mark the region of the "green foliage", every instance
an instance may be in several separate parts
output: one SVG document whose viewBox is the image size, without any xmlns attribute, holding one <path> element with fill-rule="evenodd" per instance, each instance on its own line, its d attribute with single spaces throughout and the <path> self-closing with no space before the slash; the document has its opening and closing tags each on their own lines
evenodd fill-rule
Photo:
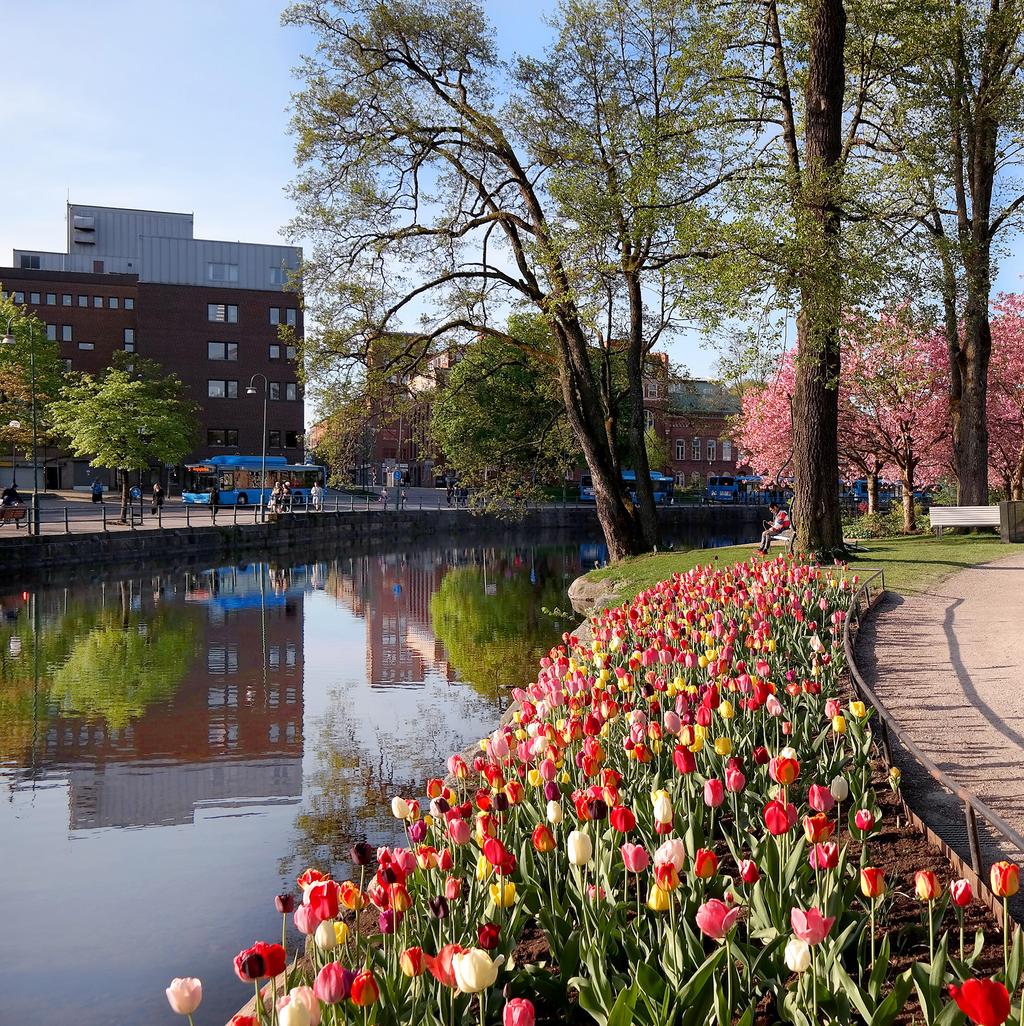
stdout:
<svg viewBox="0 0 1024 1026">
<path fill-rule="evenodd" d="M 152 462 L 175 463 L 186 455 L 196 442 L 198 405 L 181 398 L 184 386 L 176 374 L 164 375 L 158 364 L 117 353 L 114 364 L 100 377 L 84 374 L 62 388 L 59 399 L 50 404 L 50 412 L 55 432 L 64 437 L 74 455 L 92 457 L 90 466 L 129 470 L 144 467 Z"/>
<path fill-rule="evenodd" d="M 880 513 L 844 516 L 844 534 L 853 539 L 886 539 L 906 536 L 903 508 L 901 504 L 895 502 L 886 512 Z M 924 516 L 924 510 L 917 506 L 917 518 Z"/>
</svg>

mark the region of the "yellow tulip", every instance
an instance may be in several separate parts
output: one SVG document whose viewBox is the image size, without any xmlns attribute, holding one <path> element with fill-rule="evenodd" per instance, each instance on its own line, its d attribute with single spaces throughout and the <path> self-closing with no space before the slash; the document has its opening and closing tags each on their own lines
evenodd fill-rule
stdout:
<svg viewBox="0 0 1024 1026">
<path fill-rule="evenodd" d="M 489 891 L 491 899 L 496 908 L 509 908 L 514 904 L 516 895 L 516 887 L 515 883 L 511 881 L 507 881 L 501 889 L 498 884 L 490 884 Z"/>
<path fill-rule="evenodd" d="M 837 715 L 832 718 L 832 727 L 834 732 L 841 735 L 846 733 L 847 725 L 845 717 L 841 715 Z"/>
<path fill-rule="evenodd" d="M 723 757 L 731 755 L 733 748 L 732 739 L 727 736 L 720 736 L 715 739 L 714 746 L 716 754 Z"/>
<path fill-rule="evenodd" d="M 535 768 L 528 770 L 527 780 L 530 786 L 535 788 L 541 786 L 543 779 L 539 770 Z"/>
<path fill-rule="evenodd" d="M 735 714 L 735 710 L 731 701 L 726 700 L 720 703 L 718 711 L 721 718 L 728 721 L 734 718 Z"/>
<path fill-rule="evenodd" d="M 649 888 L 647 905 L 652 911 L 661 912 L 668 911 L 671 901 L 670 893 L 656 886 Z"/>
<path fill-rule="evenodd" d="M 865 703 L 858 701 L 851 701 L 850 706 L 850 710 L 853 715 L 860 719 L 865 717 L 867 712 Z"/>
<path fill-rule="evenodd" d="M 337 943 L 340 946 L 346 943 L 349 935 L 349 929 L 346 923 L 342 921 L 334 921 L 334 930 Z"/>
<path fill-rule="evenodd" d="M 480 855 L 476 867 L 476 878 L 479 882 L 483 882 L 491 876 L 493 868 L 484 855 Z"/>
</svg>

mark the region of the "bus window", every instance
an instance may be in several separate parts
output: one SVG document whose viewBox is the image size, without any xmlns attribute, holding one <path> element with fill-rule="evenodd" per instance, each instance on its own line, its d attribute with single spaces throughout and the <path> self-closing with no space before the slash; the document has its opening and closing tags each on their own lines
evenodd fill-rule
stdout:
<svg viewBox="0 0 1024 1026">
<path fill-rule="evenodd" d="M 234 483 L 235 477 L 233 470 L 224 470 L 219 475 L 219 482 L 218 486 L 221 491 L 230 491 L 234 489 L 235 485 Z"/>
</svg>

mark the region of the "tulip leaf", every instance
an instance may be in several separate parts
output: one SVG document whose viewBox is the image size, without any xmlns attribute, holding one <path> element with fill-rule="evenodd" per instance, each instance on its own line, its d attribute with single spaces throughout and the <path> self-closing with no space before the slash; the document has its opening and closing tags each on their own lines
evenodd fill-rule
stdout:
<svg viewBox="0 0 1024 1026">
<path fill-rule="evenodd" d="M 836 962 L 832 975 L 833 980 L 838 979 L 842 989 L 866 1022 L 871 1020 L 871 1009 L 863 991 L 847 972 L 841 963 Z"/>
<path fill-rule="evenodd" d="M 878 1001 L 882 986 L 885 980 L 890 956 L 890 943 L 888 933 L 883 938 L 879 946 L 876 959 L 871 971 L 868 984 L 868 991 L 873 1001 Z"/>
<path fill-rule="evenodd" d="M 635 982 L 632 986 L 620 992 L 607 1019 L 607 1026 L 632 1026 L 634 1019 L 634 1011 L 638 996 L 639 985 Z"/>
<path fill-rule="evenodd" d="M 931 1020 L 931 1026 L 961 1026 L 965 1021 L 965 1017 L 954 1002 L 949 1002 L 934 1019 Z"/>
<path fill-rule="evenodd" d="M 892 989 L 876 1010 L 870 1021 L 869 1026 L 891 1026 L 896 1017 L 902 1009 L 913 987 L 913 982 L 909 971 L 901 974 L 894 980 Z"/>
<path fill-rule="evenodd" d="M 1007 967 L 1007 977 L 1005 984 L 1010 994 L 1014 994 L 1020 982 L 1022 967 L 1022 942 L 1021 931 L 1019 927 L 1013 929 L 1013 939 L 1011 945 Z"/>
</svg>

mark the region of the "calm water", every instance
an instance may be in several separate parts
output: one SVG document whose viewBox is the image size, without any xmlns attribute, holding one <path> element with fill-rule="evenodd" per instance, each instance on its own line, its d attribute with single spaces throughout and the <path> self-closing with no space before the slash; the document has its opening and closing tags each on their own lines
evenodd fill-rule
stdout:
<svg viewBox="0 0 1024 1026">
<path fill-rule="evenodd" d="M 450 753 L 494 727 L 507 688 L 530 680 L 537 660 L 570 625 L 541 611 L 569 605 L 564 593 L 571 580 L 603 554 L 595 544 L 509 544 L 483 548 L 418 548 L 401 553 L 347 557 L 299 566 L 258 563 L 0 595 L 0 854 L 5 912 L 0 948 L 4 979 L 0 1024 L 75 1022 L 76 1026 L 181 1023 L 164 1001 L 163 989 L 173 976 L 197 975 L 205 982 L 198 1022 L 221 1026 L 250 995 L 231 970 L 231 957 L 255 940 L 279 937 L 280 921 L 271 901 L 309 864 L 345 874 L 350 843 L 364 836 L 377 845 L 398 840 L 387 806 L 394 791 L 417 792 Z"/>
</svg>

